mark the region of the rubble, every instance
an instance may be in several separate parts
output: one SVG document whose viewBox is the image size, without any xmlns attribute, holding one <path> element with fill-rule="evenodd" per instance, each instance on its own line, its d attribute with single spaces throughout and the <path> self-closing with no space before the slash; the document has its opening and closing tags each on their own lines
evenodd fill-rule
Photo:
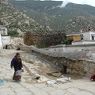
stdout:
<svg viewBox="0 0 95 95">
<path fill-rule="evenodd" d="M 59 83 L 64 83 L 71 82 L 71 77 L 65 77 L 63 78 L 58 78 L 57 81 Z"/>
<path fill-rule="evenodd" d="M 46 85 L 49 86 L 54 86 L 54 84 L 58 83 L 55 81 L 57 80 L 50 80 L 46 82 Z"/>
<path fill-rule="evenodd" d="M 63 74 L 59 72 L 50 72 L 52 73 L 47 73 L 48 76 L 59 77 Z"/>
<path fill-rule="evenodd" d="M 17 48 L 21 49 L 20 48 L 24 43 L 23 44 L 23 39 L 20 37 L 15 37 L 11 38 L 10 46 L 9 44 L 8 47 L 10 49 L 19 49 Z"/>
<path fill-rule="evenodd" d="M 41 75 L 39 79 L 37 81 L 38 83 L 42 83 L 48 81 L 46 80 L 50 80 L 46 77 Z"/>
<path fill-rule="evenodd" d="M 61 84 L 71 82 L 71 77 L 61 77 L 63 78 L 58 78 L 55 80 L 50 80 L 46 81 L 46 85 L 49 86 L 54 86 L 54 84 L 58 84 L 63 83 Z"/>
<path fill-rule="evenodd" d="M 75 95 L 95 95 L 95 83 L 93 82 L 91 82 L 87 79 L 81 79 L 75 80 L 68 78 L 70 77 L 61 76 L 55 79 L 55 78 L 52 79 L 43 74 L 44 73 L 39 74 L 38 68 L 39 70 L 40 68 L 38 64 L 45 63 L 42 61 L 37 59 L 37 55 L 35 58 L 34 55 L 32 55 L 31 60 L 35 60 L 34 64 L 29 63 L 25 62 L 23 63 L 30 69 L 28 70 L 32 73 L 30 74 L 24 67 L 24 72 L 22 73 L 22 77 L 21 82 L 17 83 L 12 81 L 13 69 L 10 68 L 10 62 L 13 56 L 17 51 L 15 50 L 4 50 L 3 52 L 3 49 L 1 53 L 0 51 L 0 74 L 1 80 L 0 91 L 0 95 L 31 95 L 72 95 L 70 94 Z M 26 52 L 18 51 L 21 52 L 21 55 L 25 53 L 26 55 Z M 33 82 L 33 77 L 38 79 L 36 79 L 35 78 L 36 82 Z M 39 61 L 39 63 L 35 64 L 35 62 L 36 62 Z M 37 76 L 34 77 L 33 74 Z M 4 85 L 2 83 L 3 81 Z M 42 65 L 41 66 L 42 68 Z"/>
</svg>

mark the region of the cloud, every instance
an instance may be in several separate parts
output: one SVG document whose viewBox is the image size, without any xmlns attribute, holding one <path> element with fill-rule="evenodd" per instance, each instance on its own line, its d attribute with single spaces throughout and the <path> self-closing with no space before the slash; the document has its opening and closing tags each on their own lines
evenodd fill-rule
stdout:
<svg viewBox="0 0 95 95">
<path fill-rule="evenodd" d="M 64 0 L 64 1 L 60 7 L 64 7 L 70 2 L 68 0 Z"/>
<path fill-rule="evenodd" d="M 62 5 L 63 7 L 68 3 L 70 2 L 80 4 L 85 4 L 90 5 L 95 7 L 95 0 L 52 0 L 55 1 L 64 1 Z"/>
<path fill-rule="evenodd" d="M 89 4 L 87 5 L 95 6 L 95 0 L 85 0 L 87 1 L 83 0 L 84 1 L 83 4 Z"/>
</svg>

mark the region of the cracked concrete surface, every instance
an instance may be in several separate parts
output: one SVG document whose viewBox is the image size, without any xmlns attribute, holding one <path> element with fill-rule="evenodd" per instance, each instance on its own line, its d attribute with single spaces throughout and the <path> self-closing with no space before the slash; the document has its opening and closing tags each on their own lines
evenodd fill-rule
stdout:
<svg viewBox="0 0 95 95">
<path fill-rule="evenodd" d="M 32 82 L 31 78 L 32 76 L 25 70 L 22 75 L 22 81 L 20 82 L 16 82 L 12 81 L 13 69 L 10 68 L 10 62 L 12 57 L 10 56 L 5 56 L 1 54 L 0 55 L 0 80 L 3 80 L 3 83 L 0 83 L 0 95 L 95 95 L 95 82 L 92 82 L 88 79 L 83 79 L 73 80 L 70 82 L 69 82 L 62 84 L 55 84 L 52 86 L 47 86 L 46 83 L 32 83 L 31 80 Z M 34 65 L 36 64 L 31 64 L 31 66 L 28 62 L 27 65 L 28 66 L 30 67 L 28 68 L 33 68 L 33 70 L 35 70 L 37 66 Z M 9 55 L 10 53 L 7 53 L 11 51 L 5 51 L 6 55 Z M 16 53 L 13 51 L 12 51 L 11 53 Z"/>
</svg>

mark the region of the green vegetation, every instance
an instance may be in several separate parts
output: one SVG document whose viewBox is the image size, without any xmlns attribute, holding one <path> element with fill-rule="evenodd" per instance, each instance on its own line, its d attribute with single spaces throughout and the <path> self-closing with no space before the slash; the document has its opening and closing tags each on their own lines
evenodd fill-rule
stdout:
<svg viewBox="0 0 95 95">
<path fill-rule="evenodd" d="M 64 42 L 66 39 L 66 34 L 59 31 L 56 31 L 54 34 L 54 32 L 47 34 L 41 36 L 41 38 L 36 45 L 38 46 L 36 47 L 45 48 L 50 46 L 59 45 L 57 44 L 62 44 L 62 41 L 64 45 L 65 44 L 67 43 L 64 43 Z"/>
<path fill-rule="evenodd" d="M 8 35 L 15 37 L 16 37 L 20 34 L 15 31 L 11 31 L 7 33 L 9 34 Z"/>
<path fill-rule="evenodd" d="M 95 30 L 95 7 L 90 6 L 86 5 L 83 5 L 70 3 L 63 8 L 58 7 L 61 6 L 62 2 L 62 1 L 34 1 L 33 0 L 21 1 L 10 0 L 11 2 L 14 6 L 22 11 L 24 10 L 25 13 L 31 17 L 37 22 L 41 25 L 43 26 L 47 26 L 51 29 L 57 31 L 61 31 L 65 30 L 68 33 L 75 32 L 79 32 L 81 30 L 87 31 L 90 28 L 94 30 Z"/>
<path fill-rule="evenodd" d="M 71 45 L 72 41 L 72 40 L 65 39 L 62 44 L 69 45 Z"/>
<path fill-rule="evenodd" d="M 87 31 L 90 29 L 91 29 L 95 30 L 95 7 L 90 6 L 86 5 L 82 5 L 70 3 L 63 8 L 60 8 L 62 1 L 38 1 L 40 0 L 36 1 L 31 0 L 21 1 L 9 0 L 11 4 L 9 5 L 0 4 L 0 24 L 1 24 L 5 25 L 8 29 L 9 33 L 9 35 L 17 35 L 18 33 L 18 28 L 22 33 L 25 32 L 31 32 L 42 33 L 52 31 L 59 31 L 67 33 L 76 32 L 80 32 L 80 30 Z M 11 32 L 15 32 L 16 33 L 11 33 Z"/>
<path fill-rule="evenodd" d="M 20 30 L 20 32 L 24 33 L 23 32 L 31 31 L 32 32 L 33 31 L 38 32 L 39 30 L 43 30 L 42 26 L 37 23 L 34 19 L 30 18 L 24 13 L 19 11 L 10 5 L 0 4 L 0 25 L 3 25 L 7 27 L 8 29 L 9 34 L 8 32 L 8 34 L 12 36 L 18 36 L 19 32 L 18 34 L 18 30 Z"/>
</svg>

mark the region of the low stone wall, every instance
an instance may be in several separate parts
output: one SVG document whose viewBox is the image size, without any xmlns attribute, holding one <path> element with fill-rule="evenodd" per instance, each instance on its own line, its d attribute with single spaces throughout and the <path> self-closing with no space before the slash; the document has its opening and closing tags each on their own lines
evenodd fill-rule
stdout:
<svg viewBox="0 0 95 95">
<path fill-rule="evenodd" d="M 33 47 L 27 47 L 25 48 L 24 46 L 23 50 L 29 51 L 33 52 L 32 51 L 37 54 L 38 57 L 38 54 L 41 59 L 42 59 L 42 58 L 48 61 L 49 61 L 50 65 L 58 71 L 62 71 L 60 72 L 64 73 L 64 69 L 65 65 L 67 68 L 67 72 L 72 75 L 81 76 L 92 76 L 90 75 L 95 74 L 95 62 L 83 60 L 73 59 L 63 57 L 59 57 L 53 56 L 55 57 L 51 56 L 48 52 L 45 52 L 45 50 L 41 50 Z"/>
</svg>

